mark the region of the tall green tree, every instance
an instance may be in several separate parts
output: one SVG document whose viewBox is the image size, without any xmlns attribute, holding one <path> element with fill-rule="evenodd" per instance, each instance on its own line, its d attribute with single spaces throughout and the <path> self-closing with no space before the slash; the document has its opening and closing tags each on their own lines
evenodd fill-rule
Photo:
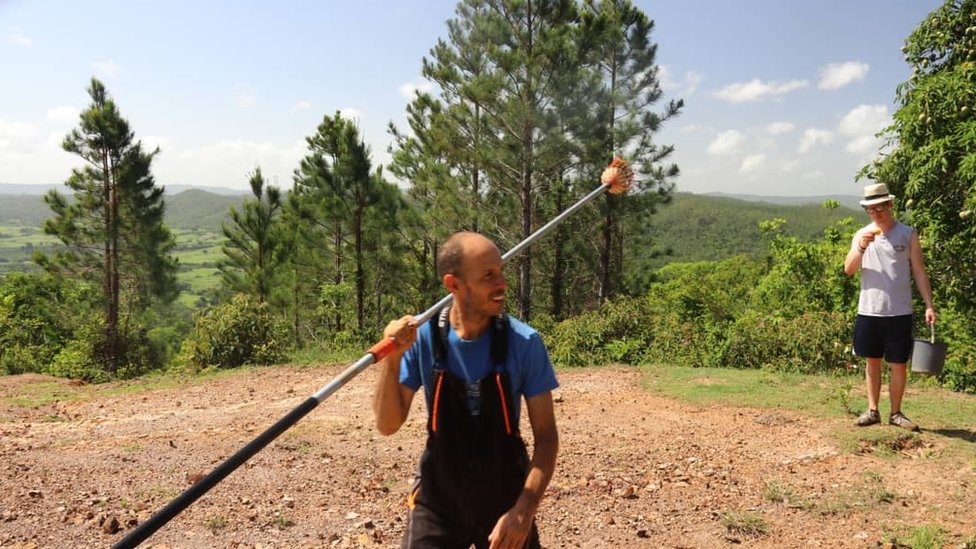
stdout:
<svg viewBox="0 0 976 549">
<path fill-rule="evenodd" d="M 361 331 L 365 326 L 365 276 L 364 229 L 367 212 L 379 199 L 377 185 L 382 179 L 381 170 L 373 173 L 369 148 L 365 144 L 355 123 L 344 118 L 337 112 L 331 117 L 325 116 L 316 134 L 307 138 L 309 153 L 301 162 L 294 179 L 294 209 L 299 212 L 298 218 L 311 225 L 314 231 L 327 236 L 322 242 L 326 242 L 333 259 L 333 284 L 342 285 L 350 270 L 355 290 L 356 325 Z M 352 269 L 345 264 L 347 254 L 352 256 Z"/>
<path fill-rule="evenodd" d="M 863 169 L 861 175 L 886 183 L 899 198 L 898 207 L 907 209 L 911 223 L 920 233 L 926 253 L 928 268 L 936 294 L 959 306 L 962 313 L 971 315 L 976 309 L 976 271 L 972 267 L 972 258 L 976 256 L 976 77 L 976 0 L 947 0 L 942 6 L 929 14 L 906 40 L 903 50 L 906 60 L 912 67 L 912 77 L 897 87 L 896 96 L 900 105 L 894 116 L 894 121 L 883 133 L 886 147 L 875 162 Z"/>
<path fill-rule="evenodd" d="M 407 242 L 415 243 L 410 250 L 418 268 L 417 284 L 427 306 L 439 299 L 443 290 L 437 276 L 436 257 L 439 244 L 455 231 L 463 229 L 481 231 L 481 182 L 476 162 L 470 163 L 469 176 L 465 175 L 465 165 L 455 154 L 459 148 L 471 147 L 467 139 L 457 136 L 459 126 L 445 110 L 444 104 L 429 94 L 417 93 L 407 108 L 408 133 L 401 131 L 391 123 L 388 130 L 395 142 L 389 148 L 393 158 L 388 170 L 401 180 L 410 182 L 405 197 L 410 207 L 404 210 L 399 230 L 403 232 Z M 463 156 L 474 156 L 477 151 L 473 148 Z"/>
<path fill-rule="evenodd" d="M 171 254 L 176 241 L 163 222 L 165 207 L 162 188 L 156 186 L 151 170 L 151 163 L 158 151 L 145 152 L 100 80 L 92 78 L 88 91 L 92 103 L 81 113 L 79 127 L 69 132 L 63 143 L 64 149 L 81 157 L 86 162 L 85 167 L 74 169 L 66 184 L 74 193 L 71 198 L 52 190 L 44 199 L 55 215 L 44 224 L 44 232 L 58 237 L 66 247 L 52 258 L 39 253 L 34 259 L 52 272 L 91 280 L 101 285 L 104 304 L 104 342 L 101 361 L 109 372 L 116 373 L 123 358 L 124 347 L 120 332 L 128 328 L 119 321 L 129 319 L 141 308 L 153 300 L 172 301 L 177 294 L 175 277 L 176 261 Z"/>
<path fill-rule="evenodd" d="M 259 303 L 269 302 L 277 286 L 276 282 L 282 275 L 282 266 L 287 259 L 288 242 L 280 220 L 282 208 L 281 194 L 277 187 L 266 184 L 259 166 L 248 180 L 254 198 L 244 201 L 239 212 L 233 205 L 230 209 L 230 224 L 221 223 L 223 235 L 227 239 L 222 248 L 225 258 L 218 262 L 223 285 L 232 291 L 256 296 Z"/>
<path fill-rule="evenodd" d="M 457 7 L 456 18 L 448 22 L 449 41 L 440 40 L 424 60 L 423 75 L 439 86 L 451 126 L 458 143 L 467 145 L 451 152 L 453 165 L 461 166 L 470 179 L 472 192 L 479 196 L 484 193 L 483 231 L 493 235 L 505 247 L 525 238 L 533 231 L 537 213 L 534 204 L 543 181 L 554 176 L 541 165 L 557 122 L 551 107 L 553 98 L 575 73 L 570 35 L 576 16 L 575 3 L 567 0 L 463 0 Z M 531 315 L 532 279 L 532 250 L 528 250 L 517 259 L 517 292 L 518 314 L 525 319 Z M 482 173 L 486 184 L 482 191 Z"/>
<path fill-rule="evenodd" d="M 666 162 L 674 147 L 658 145 L 653 138 L 664 122 L 678 115 L 683 105 L 683 100 L 670 100 L 660 112 L 654 110 L 663 97 L 656 60 L 657 44 L 650 39 L 655 23 L 629 0 L 587 0 L 583 3 L 579 41 L 600 86 L 592 103 L 592 127 L 579 132 L 590 149 L 585 152 L 593 165 L 603 167 L 615 156 L 622 156 L 639 168 L 642 176 L 639 183 L 642 196 L 623 199 L 608 193 L 604 198 L 599 264 L 599 298 L 601 302 L 613 296 L 621 287 L 625 232 L 622 221 L 624 217 L 653 213 L 655 204 L 667 200 L 674 186 L 674 179 L 678 174 L 677 165 Z"/>
</svg>

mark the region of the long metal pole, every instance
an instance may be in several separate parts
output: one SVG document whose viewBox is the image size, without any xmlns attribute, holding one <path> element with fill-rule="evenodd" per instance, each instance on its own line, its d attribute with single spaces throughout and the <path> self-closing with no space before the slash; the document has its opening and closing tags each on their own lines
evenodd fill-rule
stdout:
<svg viewBox="0 0 976 549">
<path fill-rule="evenodd" d="M 189 488 L 114 545 L 112 549 L 128 549 L 136 547 L 196 500 L 307 414 L 319 404 L 372 364 L 381 360 L 392 350 L 394 343 L 391 337 L 379 342 L 368 350 L 366 354 L 236 453 L 223 462 L 207 475 Z M 506 261 L 533 243 L 574 212 L 610 188 L 609 184 L 604 183 L 502 255 L 502 260 Z M 428 320 L 454 298 L 450 293 L 416 318 L 418 326 Z"/>
</svg>

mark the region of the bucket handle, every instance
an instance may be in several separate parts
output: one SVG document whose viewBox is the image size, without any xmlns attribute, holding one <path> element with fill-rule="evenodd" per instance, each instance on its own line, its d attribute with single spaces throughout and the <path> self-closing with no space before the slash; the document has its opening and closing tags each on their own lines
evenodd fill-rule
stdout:
<svg viewBox="0 0 976 549">
<path fill-rule="evenodd" d="M 931 325 L 930 323 L 931 337 L 930 341 L 933 346 L 935 343 L 935 325 L 933 322 Z"/>
</svg>

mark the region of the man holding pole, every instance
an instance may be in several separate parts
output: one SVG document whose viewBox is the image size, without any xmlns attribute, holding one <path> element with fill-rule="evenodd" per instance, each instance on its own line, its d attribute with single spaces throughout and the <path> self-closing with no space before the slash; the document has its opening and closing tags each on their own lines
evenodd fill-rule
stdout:
<svg viewBox="0 0 976 549">
<path fill-rule="evenodd" d="M 871 219 L 870 223 L 855 233 L 844 263 L 845 274 L 852 276 L 861 270 L 861 287 L 854 331 L 854 353 L 866 359 L 866 385 L 868 397 L 868 409 L 854 422 L 858 426 L 870 426 L 881 422 L 878 408 L 881 386 L 881 359 L 888 360 L 890 374 L 889 393 L 891 406 L 889 424 L 915 431 L 919 427 L 901 412 L 901 406 L 906 384 L 907 364 L 912 348 L 912 298 L 911 283 L 913 278 L 925 305 L 925 321 L 932 326 L 936 321 L 930 282 L 925 268 L 918 234 L 910 227 L 899 222 L 893 216 L 894 197 L 883 182 L 866 186 L 860 204 Z"/>
<path fill-rule="evenodd" d="M 453 297 L 453 303 L 419 327 L 410 315 L 389 323 L 383 334 L 394 341 L 394 347 L 381 363 L 374 399 L 374 414 L 378 430 L 386 436 L 395 433 L 406 420 L 415 392 L 423 386 L 428 412 L 426 448 L 420 460 L 417 479 L 408 500 L 409 517 L 401 548 L 441 548 L 516 549 L 540 547 L 534 516 L 555 468 L 558 438 L 551 391 L 559 385 L 540 335 L 527 325 L 503 313 L 506 284 L 501 253 L 491 241 L 478 233 L 460 232 L 447 239 L 437 256 L 437 268 L 443 284 Z M 519 434 L 520 398 L 524 397 L 535 444 L 531 459 Z"/>
</svg>

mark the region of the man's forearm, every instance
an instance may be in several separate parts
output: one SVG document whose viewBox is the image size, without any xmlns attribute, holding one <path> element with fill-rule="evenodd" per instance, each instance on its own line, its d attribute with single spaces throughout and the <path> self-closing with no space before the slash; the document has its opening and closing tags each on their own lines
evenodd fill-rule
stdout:
<svg viewBox="0 0 976 549">
<path fill-rule="evenodd" d="M 514 508 L 518 513 L 524 513 L 529 517 L 534 517 L 541 500 L 554 472 L 558 450 L 558 435 L 535 439 L 533 454 L 525 484 L 521 494 Z"/>
<path fill-rule="evenodd" d="M 403 402 L 399 379 L 399 364 L 403 353 L 392 353 L 383 359 L 379 365 L 379 376 L 374 394 L 373 405 L 376 427 L 381 434 L 388 435 L 395 433 L 406 419 L 406 407 Z"/>
</svg>

